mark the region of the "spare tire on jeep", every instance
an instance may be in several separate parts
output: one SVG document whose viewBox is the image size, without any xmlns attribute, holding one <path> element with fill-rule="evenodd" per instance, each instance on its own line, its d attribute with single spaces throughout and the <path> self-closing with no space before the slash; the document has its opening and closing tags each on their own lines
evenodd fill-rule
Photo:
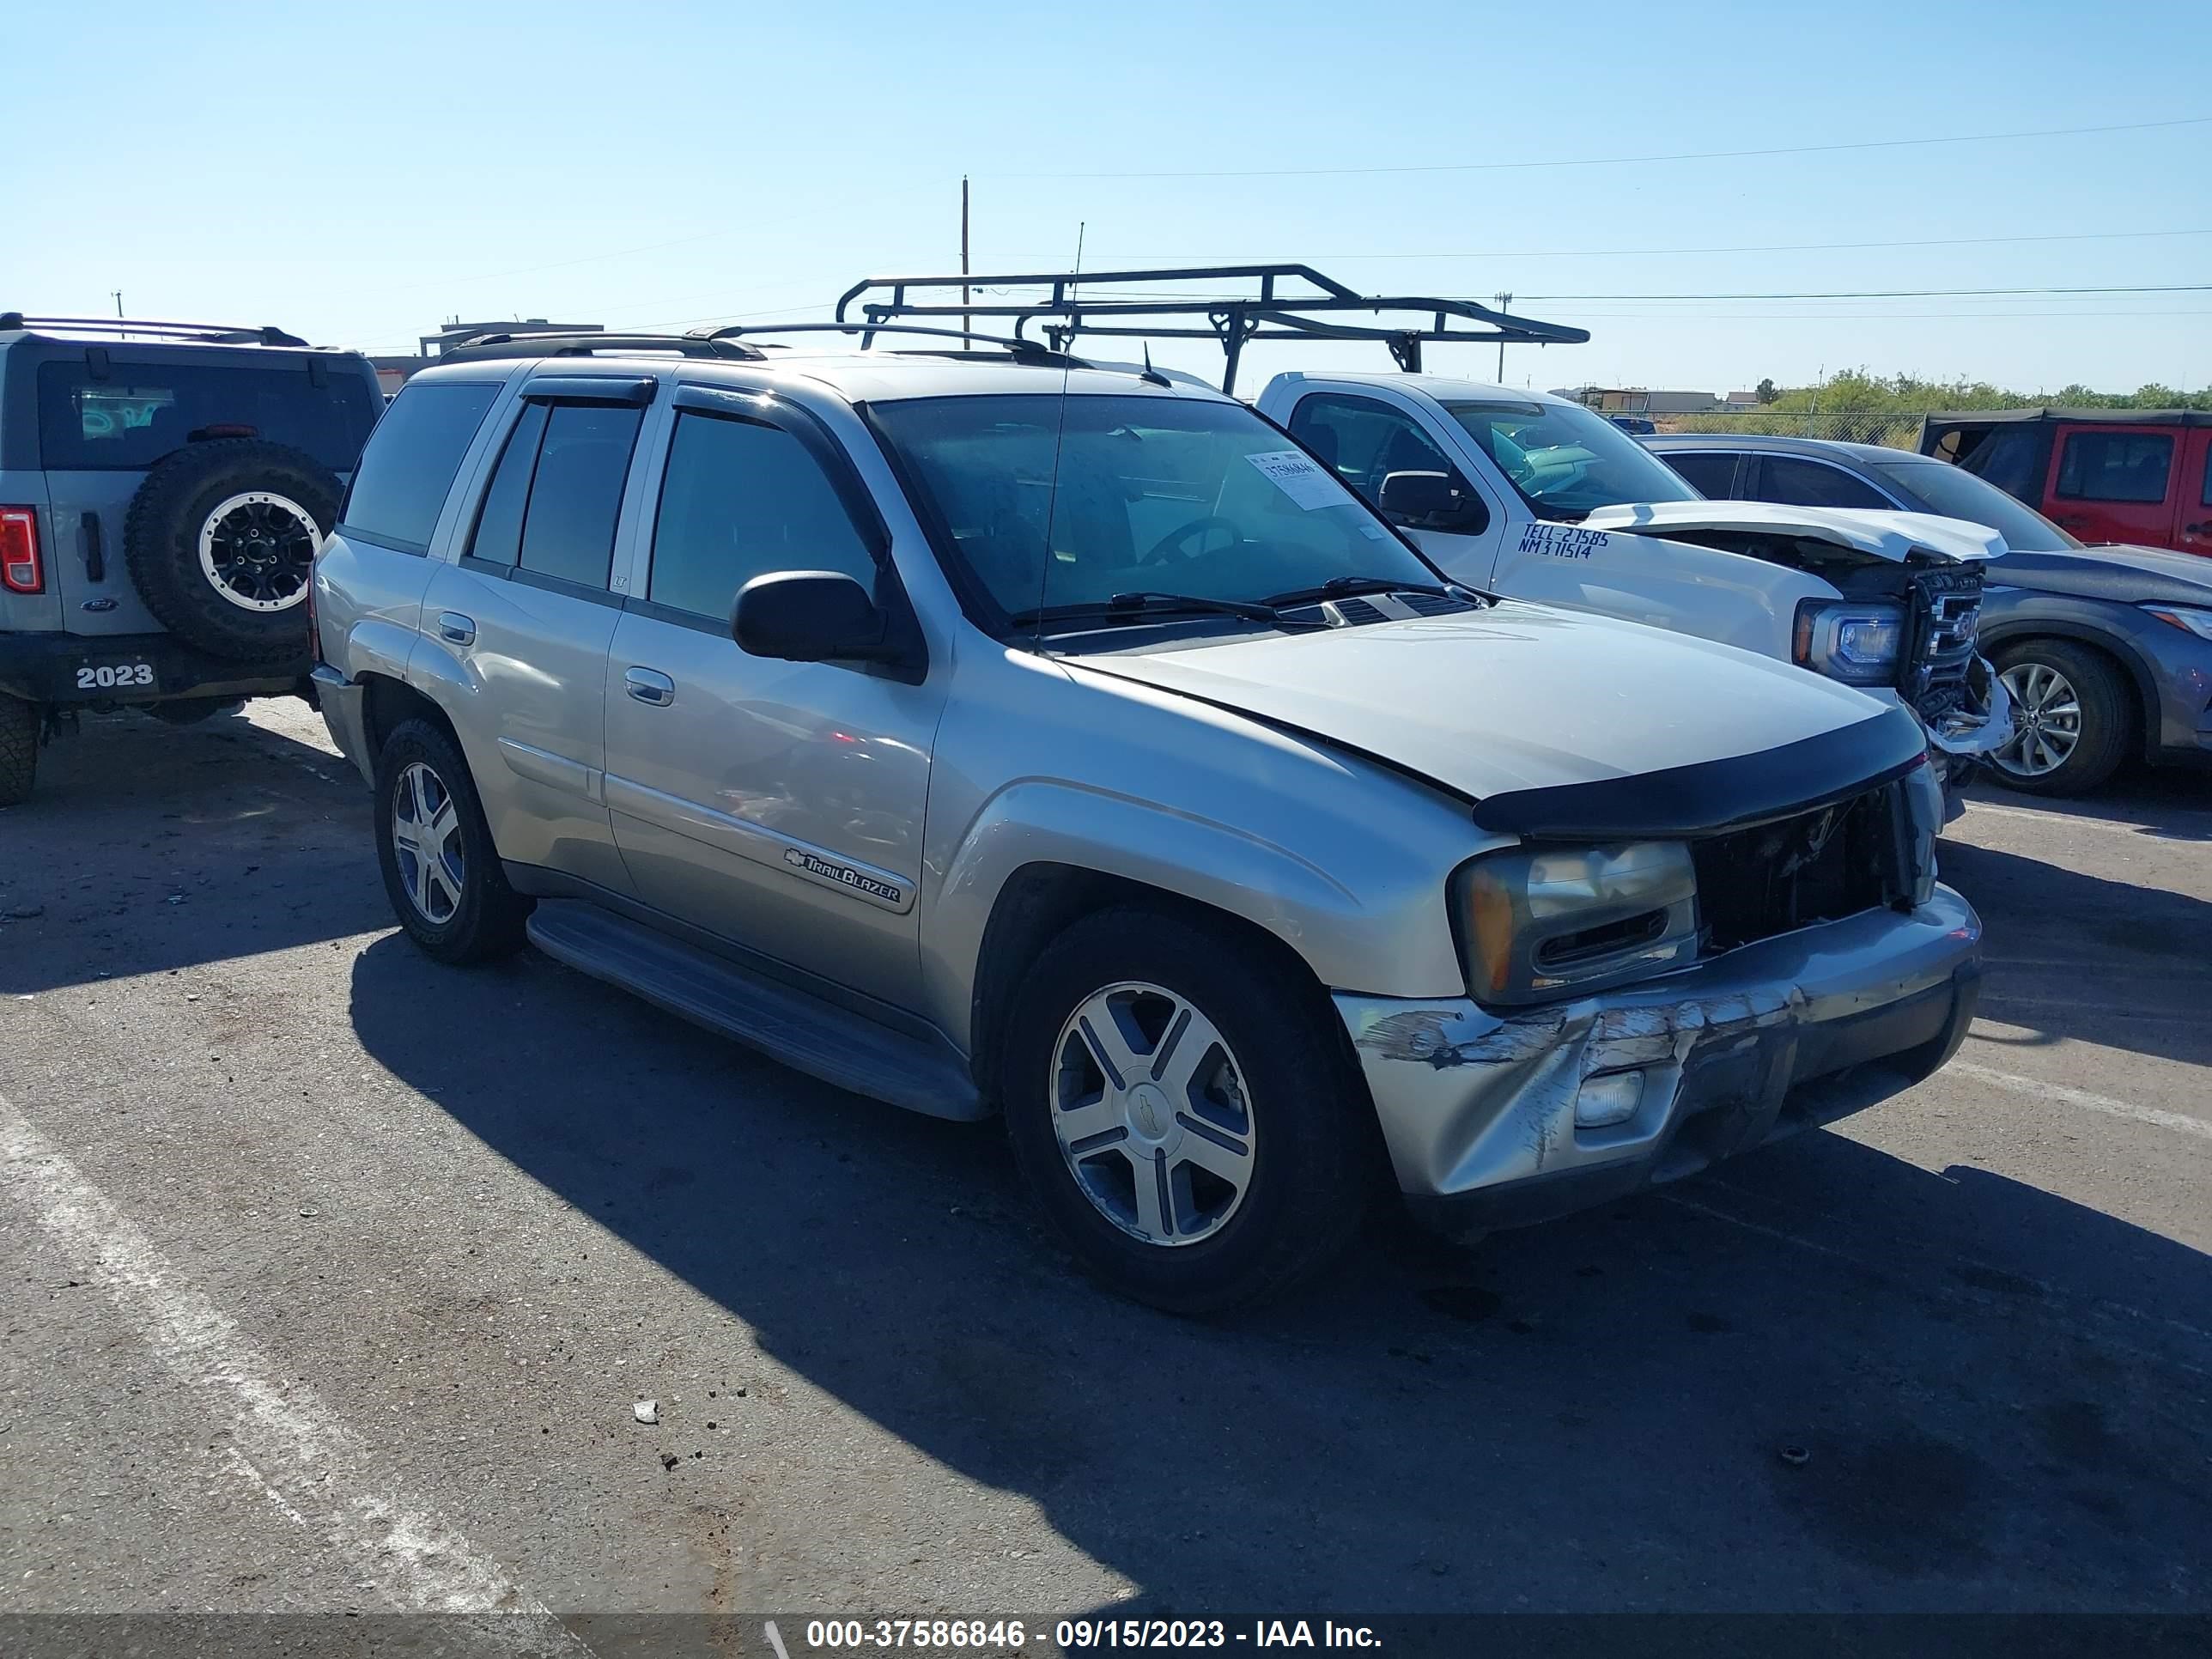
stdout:
<svg viewBox="0 0 2212 1659">
<path fill-rule="evenodd" d="M 266 661 L 301 654 L 308 643 L 304 606 L 313 555 L 335 522 L 342 489 L 337 478 L 312 457 L 295 448 L 255 439 L 216 439 L 189 444 L 163 459 L 149 471 L 131 502 L 125 526 L 125 555 L 131 574 L 149 611 L 179 640 L 216 655 L 243 660 Z"/>
</svg>

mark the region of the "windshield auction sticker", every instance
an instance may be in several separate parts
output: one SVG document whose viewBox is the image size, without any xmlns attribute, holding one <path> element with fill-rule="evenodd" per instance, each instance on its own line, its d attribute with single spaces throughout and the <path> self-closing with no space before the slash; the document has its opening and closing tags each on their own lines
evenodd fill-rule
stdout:
<svg viewBox="0 0 2212 1659">
<path fill-rule="evenodd" d="M 1249 454 L 1245 459 L 1302 508 L 1308 511 L 1346 504 L 1348 495 L 1342 484 L 1307 455 L 1295 449 Z"/>
</svg>

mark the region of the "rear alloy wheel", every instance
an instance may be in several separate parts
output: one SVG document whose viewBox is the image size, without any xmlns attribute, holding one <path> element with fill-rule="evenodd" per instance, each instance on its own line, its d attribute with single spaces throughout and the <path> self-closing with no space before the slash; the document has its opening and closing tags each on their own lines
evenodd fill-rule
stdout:
<svg viewBox="0 0 2212 1659">
<path fill-rule="evenodd" d="M 2126 689 L 2118 673 L 2100 655 L 2063 641 L 2039 640 L 2008 647 L 1999 655 L 1999 675 L 2014 705 L 2016 724 L 2013 738 L 1990 757 L 1999 781 L 2021 791 L 2056 796 L 2083 793 L 2106 781 L 2124 758 L 2131 728 Z"/>
<path fill-rule="evenodd" d="M 1016 1158 L 1041 1205 L 1091 1276 L 1119 1293 L 1179 1314 L 1217 1312 L 1277 1295 L 1322 1269 L 1350 1243 L 1379 1184 L 1380 1148 L 1369 1100 L 1329 999 L 1289 952 L 1228 923 L 1191 914 L 1132 906 L 1098 911 L 1073 922 L 1026 967 L 1006 1023 L 999 1089 Z"/>
<path fill-rule="evenodd" d="M 402 927 L 418 946 L 440 961 L 459 964 L 509 955 L 522 945 L 532 901 L 516 893 L 506 878 L 465 761 L 447 732 L 426 720 L 411 720 L 398 726 L 383 744 L 378 768 L 377 848 L 387 895 Z"/>
</svg>

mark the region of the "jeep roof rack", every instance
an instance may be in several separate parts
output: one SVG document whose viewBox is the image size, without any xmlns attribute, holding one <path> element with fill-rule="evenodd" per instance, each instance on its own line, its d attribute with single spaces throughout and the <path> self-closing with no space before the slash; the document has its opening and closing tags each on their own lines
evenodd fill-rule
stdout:
<svg viewBox="0 0 2212 1659">
<path fill-rule="evenodd" d="M 56 330 L 72 334 L 93 334 L 106 337 L 142 334 L 161 341 L 185 341 L 204 343 L 309 347 L 307 340 L 273 326 L 150 319 L 28 316 L 19 311 L 0 312 L 0 331 Z"/>
<path fill-rule="evenodd" d="M 637 332 L 495 332 L 475 335 L 439 353 L 430 363 L 555 356 L 587 356 L 600 353 L 674 352 L 683 356 L 737 361 L 763 361 L 764 354 L 734 339 L 722 339 L 698 334 L 675 335 Z"/>
<path fill-rule="evenodd" d="M 1424 296 L 1364 296 L 1305 264 L 1285 263 L 1085 272 L 890 276 L 863 279 L 839 298 L 837 321 L 881 325 L 901 318 L 1012 319 L 1018 338 L 1032 319 L 1041 321 L 1055 350 L 1085 332 L 1102 337 L 1214 339 L 1226 354 L 1222 390 L 1232 392 L 1243 348 L 1249 340 L 1374 340 L 1384 343 L 1402 369 L 1419 371 L 1423 342 L 1582 343 L 1589 331 L 1508 314 L 1467 300 Z M 1048 288 L 1043 299 L 919 301 L 909 296 L 915 290 Z M 1257 291 L 1213 295 L 1131 295 L 1137 285 L 1165 283 L 1257 283 Z M 1353 321 L 1363 313 L 1382 319 L 1396 313 L 1406 320 Z M 1284 283 L 1303 284 L 1312 292 L 1281 289 Z M 1454 319 L 1481 326 L 1455 329 Z M 865 298 L 886 289 L 887 299 Z M 858 301 L 860 319 L 848 315 Z"/>
<path fill-rule="evenodd" d="M 700 333 L 695 337 L 720 339 L 769 335 L 822 332 L 861 336 L 861 349 L 867 349 L 877 334 L 927 337 L 983 344 L 994 358 L 1002 352 L 1021 364 L 1085 369 L 1094 366 L 1062 350 L 1033 340 L 1004 335 L 975 333 L 968 330 L 896 323 L 863 323 L 840 321 L 756 325 L 731 325 Z M 947 346 L 912 354 L 957 358 L 975 354 Z"/>
</svg>

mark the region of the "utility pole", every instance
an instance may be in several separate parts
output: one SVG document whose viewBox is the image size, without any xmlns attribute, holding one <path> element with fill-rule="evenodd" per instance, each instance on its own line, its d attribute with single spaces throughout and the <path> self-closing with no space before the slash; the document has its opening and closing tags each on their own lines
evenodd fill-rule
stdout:
<svg viewBox="0 0 2212 1659">
<path fill-rule="evenodd" d="M 1498 344 L 1498 382 L 1504 385 L 1504 356 L 1505 340 L 1501 337 Z M 1510 293 L 1502 292 L 1494 295 L 1496 309 L 1502 313 L 1509 307 L 1513 297 Z"/>
<path fill-rule="evenodd" d="M 969 286 L 964 280 L 969 273 L 969 179 L 963 174 L 961 183 L 960 255 L 963 280 L 962 291 L 963 350 L 972 349 L 972 320 L 966 313 L 970 301 Z"/>
<path fill-rule="evenodd" d="M 121 290 L 112 290 L 111 294 L 115 301 L 117 315 L 119 320 L 124 318 L 124 312 Z"/>
</svg>

